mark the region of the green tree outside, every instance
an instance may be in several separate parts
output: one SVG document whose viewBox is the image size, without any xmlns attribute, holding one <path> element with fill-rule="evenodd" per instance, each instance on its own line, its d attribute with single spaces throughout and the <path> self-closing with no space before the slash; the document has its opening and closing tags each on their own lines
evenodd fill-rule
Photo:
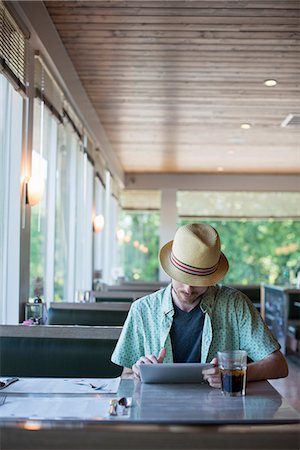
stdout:
<svg viewBox="0 0 300 450">
<path fill-rule="evenodd" d="M 124 269 L 125 279 L 135 281 L 154 281 L 158 280 L 159 267 L 158 262 L 159 240 L 159 234 L 160 214 L 156 211 L 150 211 L 129 212 L 123 211 L 120 220 L 119 225 L 130 238 L 130 242 L 122 242 L 120 245 L 121 263 Z M 138 246 L 143 245 L 147 247 L 147 252 L 142 252 Z"/>
<path fill-rule="evenodd" d="M 262 220 L 252 220 L 248 219 L 232 220 L 201 220 L 181 219 L 180 225 L 188 223 L 197 222 L 208 223 L 217 229 L 221 237 L 222 249 L 229 261 L 230 269 L 224 280 L 224 284 L 258 284 L 262 283 L 279 284 L 283 284 L 293 280 L 297 268 L 300 262 L 300 222 L 293 220 L 276 220 L 272 219 Z"/>
<path fill-rule="evenodd" d="M 177 226 L 195 222 L 208 223 L 217 229 L 221 237 L 222 249 L 229 261 L 230 269 L 224 280 L 224 284 L 244 284 L 244 285 L 265 283 L 276 284 L 285 284 L 293 281 L 300 263 L 300 221 L 292 220 L 266 219 L 262 220 L 246 219 L 233 220 L 229 219 L 217 220 L 213 219 L 181 218 Z M 127 244 L 121 244 L 123 253 L 122 260 L 126 280 L 158 281 L 159 267 L 158 255 L 159 249 L 159 212 L 137 212 L 123 211 L 120 224 L 127 234 L 131 234 L 131 241 Z M 147 254 L 143 254 L 132 245 L 135 240 L 142 241 L 149 249 Z"/>
</svg>

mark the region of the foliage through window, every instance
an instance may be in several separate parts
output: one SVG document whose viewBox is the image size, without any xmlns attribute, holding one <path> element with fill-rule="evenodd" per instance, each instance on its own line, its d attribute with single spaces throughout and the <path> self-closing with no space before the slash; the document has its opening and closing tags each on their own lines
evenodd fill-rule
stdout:
<svg viewBox="0 0 300 450">
<path fill-rule="evenodd" d="M 269 219 L 261 220 L 248 219 L 232 220 L 228 219 L 224 220 L 204 219 L 187 219 L 181 218 L 180 225 L 196 222 L 208 223 L 217 229 L 221 237 L 222 249 L 229 261 L 230 268 L 224 280 L 224 284 L 257 284 L 261 283 L 280 284 L 288 284 L 295 281 L 295 274 L 300 262 L 300 221 L 286 219 L 282 220 Z"/>
<path fill-rule="evenodd" d="M 159 239 L 159 229 L 160 217 L 159 212 L 139 211 L 123 211 L 120 218 L 119 223 L 120 228 L 123 232 L 119 234 L 119 239 L 120 261 L 121 265 L 124 269 L 125 280 L 130 281 L 158 281 L 159 268 L 158 263 Z"/>
</svg>

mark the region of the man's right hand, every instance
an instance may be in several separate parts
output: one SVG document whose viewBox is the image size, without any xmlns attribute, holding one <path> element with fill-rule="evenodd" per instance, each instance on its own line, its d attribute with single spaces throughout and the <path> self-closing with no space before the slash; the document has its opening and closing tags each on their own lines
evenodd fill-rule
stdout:
<svg viewBox="0 0 300 450">
<path fill-rule="evenodd" d="M 134 377 L 139 379 L 140 377 L 140 370 L 139 366 L 142 364 L 157 364 L 162 363 L 166 355 L 166 349 L 162 348 L 159 353 L 158 358 L 153 355 L 148 355 L 140 357 L 139 359 L 132 367 Z"/>
</svg>

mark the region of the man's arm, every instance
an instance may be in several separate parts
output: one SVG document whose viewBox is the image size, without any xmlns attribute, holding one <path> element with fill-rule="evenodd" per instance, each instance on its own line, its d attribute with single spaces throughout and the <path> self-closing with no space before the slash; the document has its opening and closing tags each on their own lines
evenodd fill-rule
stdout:
<svg viewBox="0 0 300 450">
<path fill-rule="evenodd" d="M 288 366 L 284 357 L 280 350 L 277 350 L 261 360 L 248 364 L 247 369 L 247 381 L 255 381 L 278 378 L 285 378 L 288 374 Z M 204 379 L 207 380 L 211 387 L 217 388 L 221 388 L 221 378 L 220 371 L 217 365 L 218 363 L 217 358 L 214 358 L 211 362 L 215 367 L 209 369 L 203 370 Z"/>
<path fill-rule="evenodd" d="M 288 366 L 285 358 L 279 349 L 261 360 L 248 364 L 247 373 L 247 377 L 248 381 L 256 381 L 268 379 L 283 378 L 288 375 Z"/>
<path fill-rule="evenodd" d="M 122 372 L 121 377 L 123 379 L 132 379 L 133 377 L 133 373 L 132 369 L 124 367 Z"/>
<path fill-rule="evenodd" d="M 135 378 L 140 379 L 140 371 L 139 366 L 142 364 L 157 364 L 162 363 L 166 355 L 166 349 L 162 348 L 159 353 L 158 358 L 153 355 L 142 356 L 132 367 L 132 369 L 124 367 L 121 376 L 124 379 L 131 378 Z"/>
<path fill-rule="evenodd" d="M 132 367 L 133 374 L 134 378 L 140 378 L 140 371 L 139 366 L 142 364 L 158 364 L 163 363 L 163 361 L 166 355 L 166 349 L 162 348 L 160 351 L 158 356 L 152 355 L 148 355 L 140 357 L 139 359 Z"/>
</svg>

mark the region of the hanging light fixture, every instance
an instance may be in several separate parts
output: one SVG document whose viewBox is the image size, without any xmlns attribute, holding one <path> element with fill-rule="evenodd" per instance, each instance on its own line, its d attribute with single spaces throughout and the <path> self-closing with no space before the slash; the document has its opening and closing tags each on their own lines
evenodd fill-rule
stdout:
<svg viewBox="0 0 300 450">
<path fill-rule="evenodd" d="M 118 230 L 117 228 L 116 235 L 117 239 L 119 242 L 123 242 L 125 237 L 125 231 L 123 229 L 119 228 Z"/>
<path fill-rule="evenodd" d="M 98 214 L 100 215 L 96 215 L 93 220 L 93 228 L 95 233 L 98 233 L 102 231 L 104 227 L 104 222 L 105 224 L 104 218 L 102 214 Z"/>
<path fill-rule="evenodd" d="M 44 180 L 42 176 L 38 175 L 32 175 L 31 177 L 25 180 L 25 194 L 26 204 L 33 206 L 37 204 L 42 198 L 44 191 Z"/>
<path fill-rule="evenodd" d="M 125 234 L 124 238 L 124 242 L 127 243 L 129 243 L 131 239 L 131 236 L 129 234 Z"/>
</svg>

